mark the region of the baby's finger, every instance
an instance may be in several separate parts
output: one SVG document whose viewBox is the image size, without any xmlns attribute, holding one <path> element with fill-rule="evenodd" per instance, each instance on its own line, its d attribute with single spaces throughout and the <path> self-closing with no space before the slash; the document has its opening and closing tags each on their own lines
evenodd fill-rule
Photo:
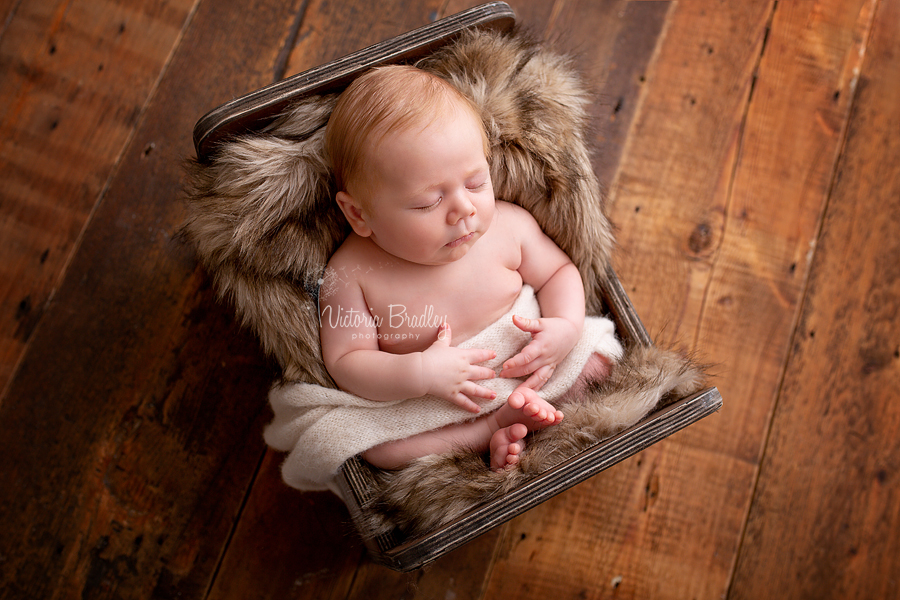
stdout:
<svg viewBox="0 0 900 600">
<path fill-rule="evenodd" d="M 534 359 L 528 359 L 529 354 L 523 354 L 524 360 L 518 361 L 519 365 L 512 365 L 505 363 L 503 368 L 500 373 L 500 377 L 515 378 L 529 376 L 546 365 L 546 359 L 538 353 Z M 523 353 L 529 350 L 527 346 L 523 351 Z"/>
<path fill-rule="evenodd" d="M 526 375 L 532 372 L 535 368 L 529 368 L 534 359 L 532 357 L 532 344 L 531 343 L 516 355 L 504 362 L 500 377 L 518 377 Z"/>
<path fill-rule="evenodd" d="M 467 351 L 466 357 L 469 362 L 474 365 L 495 358 L 496 354 L 493 350 L 485 349 L 471 349 Z"/>
<path fill-rule="evenodd" d="M 465 395 L 461 393 L 457 393 L 451 400 L 453 403 L 467 411 L 473 413 L 479 413 L 481 409 L 478 404 L 477 404 Z"/>
<path fill-rule="evenodd" d="M 491 400 L 497 397 L 497 393 L 487 388 L 474 383 L 470 381 L 465 383 L 462 388 L 462 393 L 469 397 L 477 397 Z"/>
<path fill-rule="evenodd" d="M 526 332 L 532 333 L 537 333 L 543 330 L 543 326 L 540 319 L 529 319 L 514 314 L 513 319 L 514 324 L 520 329 Z"/>
<path fill-rule="evenodd" d="M 521 366 L 510 368 L 504 367 L 500 372 L 499 376 L 503 378 L 517 378 L 529 375 L 533 370 L 529 368 L 531 362 Z"/>
<path fill-rule="evenodd" d="M 550 365 L 544 365 L 535 371 L 522 385 L 536 391 L 540 390 L 543 386 L 550 378 L 554 371 L 554 367 Z"/>
<path fill-rule="evenodd" d="M 470 369 L 469 375 L 468 379 L 472 381 L 484 380 L 488 379 L 492 379 L 496 377 L 496 373 L 491 369 L 486 367 L 482 367 L 473 365 Z"/>
</svg>

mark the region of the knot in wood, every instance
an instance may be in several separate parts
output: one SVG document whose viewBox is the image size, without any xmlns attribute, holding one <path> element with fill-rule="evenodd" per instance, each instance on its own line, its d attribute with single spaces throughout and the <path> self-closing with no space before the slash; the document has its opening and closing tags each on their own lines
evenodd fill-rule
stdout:
<svg viewBox="0 0 900 600">
<path fill-rule="evenodd" d="M 688 247 L 692 254 L 698 255 L 702 253 L 711 246 L 713 236 L 711 227 L 705 223 L 700 223 L 695 227 L 690 236 L 688 242 Z"/>
</svg>

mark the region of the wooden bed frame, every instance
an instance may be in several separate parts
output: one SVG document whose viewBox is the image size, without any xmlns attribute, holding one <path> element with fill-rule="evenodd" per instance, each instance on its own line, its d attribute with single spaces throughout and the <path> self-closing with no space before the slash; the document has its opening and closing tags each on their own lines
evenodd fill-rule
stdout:
<svg viewBox="0 0 900 600">
<path fill-rule="evenodd" d="M 723 405 L 717 388 L 710 388 L 657 410 L 630 428 L 584 451 L 536 477 L 504 496 L 480 506 L 442 528 L 414 539 L 399 539 L 392 535 L 373 537 L 361 533 L 374 560 L 396 570 L 407 571 L 420 567 L 474 538 L 714 412 Z M 231 101 L 209 112 L 197 122 L 193 134 L 198 159 L 202 161 L 211 157 L 219 143 L 233 136 L 251 132 L 262 127 L 302 97 L 340 90 L 359 74 L 373 66 L 414 60 L 453 40 L 461 31 L 474 27 L 507 30 L 515 25 L 515 14 L 505 2 L 491 2 L 448 17 L 276 83 Z M 627 343 L 653 345 L 651 340 L 611 267 L 602 286 L 602 296 L 620 335 Z M 339 473 L 339 485 L 354 521 L 371 495 L 374 469 L 358 457 L 346 462 Z"/>
</svg>

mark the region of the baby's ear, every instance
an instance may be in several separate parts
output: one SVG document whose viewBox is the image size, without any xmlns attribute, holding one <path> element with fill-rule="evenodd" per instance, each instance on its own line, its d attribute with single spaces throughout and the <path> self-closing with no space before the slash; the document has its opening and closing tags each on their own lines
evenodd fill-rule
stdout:
<svg viewBox="0 0 900 600">
<path fill-rule="evenodd" d="M 361 206 L 357 200 L 344 191 L 339 191 L 336 195 L 336 200 L 339 206 L 353 230 L 358 235 L 362 237 L 367 237 L 371 235 L 371 229 L 368 225 Z"/>
</svg>

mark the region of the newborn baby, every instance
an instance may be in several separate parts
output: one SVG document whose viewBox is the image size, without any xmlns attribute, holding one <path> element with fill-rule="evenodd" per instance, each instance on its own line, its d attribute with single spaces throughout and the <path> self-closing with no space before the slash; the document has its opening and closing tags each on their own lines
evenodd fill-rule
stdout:
<svg viewBox="0 0 900 600">
<path fill-rule="evenodd" d="M 362 454 L 367 461 L 381 468 L 398 468 L 417 457 L 462 448 L 489 450 L 493 470 L 517 464 L 527 432 L 555 425 L 564 415 L 536 393 L 580 338 L 585 317 L 584 289 L 578 270 L 564 252 L 543 233 L 531 214 L 516 205 L 495 200 L 490 175 L 488 141 L 477 108 L 448 82 L 411 66 L 393 66 L 374 69 L 355 80 L 339 99 L 328 124 L 325 144 L 334 168 L 338 192 L 335 199 L 353 230 L 329 261 L 320 296 L 320 332 L 324 364 L 340 389 L 374 401 L 392 401 L 432 394 L 473 414 L 471 419 L 375 446 Z M 480 364 L 495 357 L 493 349 L 457 347 L 511 310 L 526 283 L 534 289 L 540 308 L 540 319 L 513 318 L 514 325 L 532 337 L 519 353 L 505 361 L 499 374 Z M 495 398 L 495 393 L 477 382 L 497 377 L 524 379 L 501 408 L 482 416 L 478 400 Z M 603 378 L 609 371 L 611 359 L 595 353 L 572 390 L 577 393 L 587 378 Z"/>
</svg>

